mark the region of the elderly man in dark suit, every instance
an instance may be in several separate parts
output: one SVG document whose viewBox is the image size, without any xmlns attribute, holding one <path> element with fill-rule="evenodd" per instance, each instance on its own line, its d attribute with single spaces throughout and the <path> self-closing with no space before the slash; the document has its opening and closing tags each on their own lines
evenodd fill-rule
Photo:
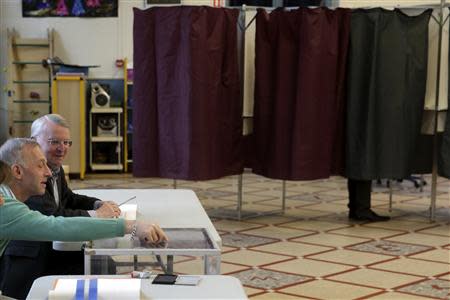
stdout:
<svg viewBox="0 0 450 300">
<path fill-rule="evenodd" d="M 48 114 L 34 121 L 31 128 L 31 135 L 40 145 L 46 157 L 48 165 L 52 172 L 52 177 L 47 181 L 45 195 L 30 197 L 25 203 L 31 209 L 39 211 L 43 214 L 68 217 L 80 216 L 105 218 L 116 217 L 120 215 L 120 209 L 114 202 L 101 200 L 73 193 L 67 184 L 62 164 L 72 143 L 68 124 L 62 116 L 55 114 Z M 5 288 L 14 292 L 14 297 L 20 299 L 25 298 L 34 280 L 43 275 L 83 274 L 83 253 L 79 251 L 58 251 L 52 250 L 52 242 L 11 241 L 5 250 L 0 267 L 0 273 L 9 274 L 6 278 L 0 278 L 0 284 Z M 108 272 L 115 272 L 114 265 Z"/>
</svg>

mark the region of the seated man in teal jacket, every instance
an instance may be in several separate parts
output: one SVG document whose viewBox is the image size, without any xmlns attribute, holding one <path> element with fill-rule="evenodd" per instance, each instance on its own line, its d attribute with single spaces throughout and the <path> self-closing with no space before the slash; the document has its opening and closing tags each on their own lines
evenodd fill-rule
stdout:
<svg viewBox="0 0 450 300">
<path fill-rule="evenodd" d="M 0 208 L 0 266 L 2 266 L 0 276 L 0 288 L 4 295 L 19 298 L 25 298 L 32 282 L 16 286 L 10 282 L 5 286 L 6 279 L 19 271 L 3 265 L 3 253 L 8 243 L 8 239 L 43 240 L 88 240 L 120 236 L 130 232 L 136 234 L 142 241 L 150 243 L 157 243 L 168 239 L 158 225 L 137 224 L 133 222 L 126 222 L 120 219 L 71 218 L 44 216 L 38 212 L 29 210 L 22 202 L 34 195 L 44 194 L 47 180 L 52 174 L 47 165 L 46 159 L 36 141 L 29 139 L 19 138 L 8 140 L 0 149 L 0 159 L 10 166 L 10 175 L 5 184 L 0 185 L 0 192 L 3 196 L 5 202 Z M 2 161 L 0 169 L 5 169 Z"/>
</svg>

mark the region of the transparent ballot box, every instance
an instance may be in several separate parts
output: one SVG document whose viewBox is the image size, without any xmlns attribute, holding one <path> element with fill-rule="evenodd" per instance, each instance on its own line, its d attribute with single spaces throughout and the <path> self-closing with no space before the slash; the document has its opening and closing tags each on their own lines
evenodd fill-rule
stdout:
<svg viewBox="0 0 450 300">
<path fill-rule="evenodd" d="M 186 256 L 203 257 L 204 268 L 203 273 L 213 275 L 220 274 L 221 251 L 217 244 L 211 237 L 209 231 L 205 228 L 162 228 L 170 240 L 166 243 L 147 246 L 142 244 L 137 237 L 133 239 L 128 235 L 118 238 L 98 240 L 86 243 L 84 247 L 85 275 L 93 274 L 93 268 L 95 274 L 110 274 L 115 272 L 111 267 L 111 263 L 116 265 L 116 268 L 126 265 L 131 266 L 133 270 L 138 270 L 139 266 L 159 266 L 165 273 L 170 274 L 174 272 L 174 256 Z M 153 263 L 148 262 L 148 257 L 155 258 Z M 122 273 L 118 269 L 117 273 Z"/>
</svg>

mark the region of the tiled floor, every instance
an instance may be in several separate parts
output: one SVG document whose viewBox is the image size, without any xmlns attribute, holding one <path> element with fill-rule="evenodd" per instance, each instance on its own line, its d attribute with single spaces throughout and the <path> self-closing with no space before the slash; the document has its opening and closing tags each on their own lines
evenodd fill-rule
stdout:
<svg viewBox="0 0 450 300">
<path fill-rule="evenodd" d="M 286 209 L 284 214 L 251 218 L 240 222 L 223 218 L 227 214 L 236 210 L 238 181 L 237 175 L 218 180 L 199 182 L 177 181 L 177 188 L 194 190 L 211 217 L 216 228 L 222 236 L 222 273 L 238 277 L 244 285 L 249 298 L 256 299 L 450 299 L 450 180 L 438 178 L 436 221 L 431 223 L 429 219 L 430 193 L 430 177 L 426 178 L 428 183 L 422 192 L 408 182 L 393 184 L 393 211 L 389 212 L 389 188 L 373 184 L 372 207 L 379 213 L 392 215 L 392 221 L 368 224 L 351 222 L 347 219 L 347 195 L 345 179 L 337 177 L 329 179 L 306 182 L 286 182 Z M 281 209 L 282 182 L 246 173 L 243 177 L 243 210 L 261 212 Z M 142 178 L 134 178 L 129 175 L 118 174 L 114 175 L 87 175 L 85 181 L 71 180 L 71 188 L 173 188 L 173 180 Z M 182 273 L 201 273 L 201 262 L 192 258 L 176 260 L 175 271 Z"/>
</svg>

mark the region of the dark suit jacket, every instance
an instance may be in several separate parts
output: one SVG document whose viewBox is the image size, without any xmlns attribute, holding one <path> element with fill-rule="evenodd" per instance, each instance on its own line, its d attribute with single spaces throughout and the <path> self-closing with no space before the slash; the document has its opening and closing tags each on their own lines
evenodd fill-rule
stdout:
<svg viewBox="0 0 450 300">
<path fill-rule="evenodd" d="M 83 255 L 81 251 L 69 252 L 53 251 L 51 242 L 25 241 L 11 241 L 5 250 L 3 256 L 0 260 L 0 289 L 3 294 L 11 297 L 21 299 L 25 298 L 34 280 L 40 276 L 60 274 L 83 274 Z M 62 167 L 57 179 L 60 203 L 58 207 L 55 202 L 52 182 L 48 181 L 45 194 L 42 196 L 34 196 L 28 199 L 25 203 L 30 209 L 39 211 L 43 214 L 48 215 L 71 217 L 78 216 L 89 216 L 86 210 L 93 210 L 95 201 L 99 199 L 76 194 L 71 191 L 66 182 L 64 173 Z"/>
<path fill-rule="evenodd" d="M 53 190 L 53 186 L 50 180 L 47 182 L 45 195 L 41 196 L 31 196 L 25 203 L 30 209 L 40 211 L 42 214 L 49 215 L 69 217 L 80 216 L 89 216 L 86 210 L 93 210 L 95 201 L 98 201 L 99 199 L 73 193 L 71 189 L 68 187 L 62 167 L 57 179 L 58 186 L 59 198 L 60 202 L 59 206 L 56 205 Z"/>
</svg>

